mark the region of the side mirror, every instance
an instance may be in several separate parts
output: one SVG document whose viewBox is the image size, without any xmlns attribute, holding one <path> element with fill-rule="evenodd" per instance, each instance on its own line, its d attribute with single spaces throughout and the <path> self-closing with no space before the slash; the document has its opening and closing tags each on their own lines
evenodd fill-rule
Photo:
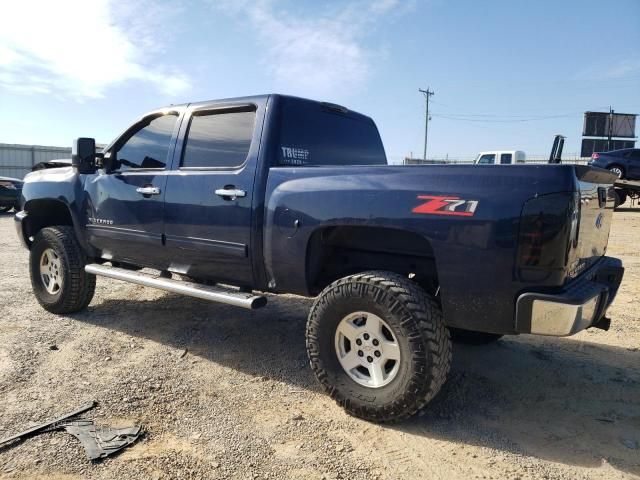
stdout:
<svg viewBox="0 0 640 480">
<path fill-rule="evenodd" d="M 78 173 L 85 174 L 95 173 L 96 169 L 96 155 L 95 140 L 92 138 L 87 138 L 81 137 L 74 140 L 72 150 L 72 166 L 78 169 Z"/>
</svg>

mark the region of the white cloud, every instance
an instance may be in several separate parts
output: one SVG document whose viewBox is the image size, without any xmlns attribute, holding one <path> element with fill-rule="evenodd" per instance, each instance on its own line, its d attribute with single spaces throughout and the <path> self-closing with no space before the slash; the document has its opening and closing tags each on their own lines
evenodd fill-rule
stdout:
<svg viewBox="0 0 640 480">
<path fill-rule="evenodd" d="M 167 12 L 153 2 L 145 1 L 134 8 L 128 3 L 119 4 L 106 0 L 86 0 L 34 1 L 23 0 L 7 3 L 3 8 L 3 19 L 0 31 L 0 87 L 23 93 L 49 93 L 78 99 L 103 97 L 109 87 L 132 81 L 150 84 L 166 95 L 175 95 L 189 88 L 189 78 L 154 62 L 154 54 L 161 50 L 163 29 L 149 28 L 161 24 L 160 19 Z"/>
<path fill-rule="evenodd" d="M 220 10 L 250 23 L 248 31 L 256 34 L 260 42 L 258 47 L 267 50 L 263 65 L 273 76 L 278 87 L 290 92 L 308 95 L 321 95 L 343 93 L 361 86 L 370 74 L 372 64 L 377 52 L 365 45 L 366 38 L 382 19 L 397 8 L 398 0 L 379 0 L 368 2 L 360 0 L 344 3 L 339 7 L 318 7 L 323 4 L 317 4 L 313 14 L 306 14 L 283 7 L 283 3 L 266 0 L 218 0 L 213 3 Z"/>
<path fill-rule="evenodd" d="M 371 7 L 371 11 L 378 13 L 384 13 L 398 7 L 400 2 L 399 0 L 377 0 L 372 2 Z"/>
<path fill-rule="evenodd" d="M 640 57 L 635 56 L 631 56 L 626 58 L 611 59 L 607 61 L 601 61 L 597 64 L 593 64 L 578 71 L 574 76 L 574 80 L 609 82 L 613 80 L 617 81 L 622 80 L 634 80 L 640 73 Z"/>
<path fill-rule="evenodd" d="M 621 78 L 626 78 L 632 75 L 637 75 L 640 71 L 640 58 L 628 58 L 619 61 L 615 64 L 604 70 L 604 75 L 608 78 L 612 78 L 616 79 Z"/>
</svg>

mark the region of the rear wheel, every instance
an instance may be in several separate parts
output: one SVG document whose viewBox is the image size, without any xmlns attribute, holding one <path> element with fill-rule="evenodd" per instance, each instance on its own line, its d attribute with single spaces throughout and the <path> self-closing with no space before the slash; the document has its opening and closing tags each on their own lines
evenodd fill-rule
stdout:
<svg viewBox="0 0 640 480">
<path fill-rule="evenodd" d="M 500 339 L 504 335 L 498 334 L 490 333 L 466 330 L 454 328 L 449 328 L 451 338 L 453 342 L 471 345 L 484 345 L 492 343 Z"/>
<path fill-rule="evenodd" d="M 624 178 L 624 169 L 621 167 L 617 165 L 613 165 L 608 168 L 609 171 L 617 175 L 620 179 Z"/>
<path fill-rule="evenodd" d="M 95 292 L 95 276 L 86 273 L 84 269 L 86 262 L 85 257 L 77 241 L 72 227 L 65 226 L 43 228 L 35 237 L 30 253 L 30 273 L 32 286 L 36 298 L 42 307 L 53 313 L 59 314 L 75 312 L 84 309 L 90 302 Z"/>
<path fill-rule="evenodd" d="M 350 413 L 367 420 L 379 422 L 398 421 L 411 415 L 428 403 L 439 391 L 446 378 L 451 363 L 451 344 L 438 303 L 417 285 L 405 277 L 389 272 L 372 271 L 346 277 L 331 284 L 319 295 L 311 309 L 307 325 L 307 349 L 312 369 L 319 381 L 334 400 Z"/>
</svg>

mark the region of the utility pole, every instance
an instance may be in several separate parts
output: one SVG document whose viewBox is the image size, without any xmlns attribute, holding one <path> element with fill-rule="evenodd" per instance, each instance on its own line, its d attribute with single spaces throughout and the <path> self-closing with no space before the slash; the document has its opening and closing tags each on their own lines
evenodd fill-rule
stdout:
<svg viewBox="0 0 640 480">
<path fill-rule="evenodd" d="M 612 143 L 613 121 L 613 117 L 614 111 L 610 105 L 609 115 L 608 130 L 607 152 L 608 151 L 612 150 Z"/>
<path fill-rule="evenodd" d="M 425 97 L 426 102 L 425 125 L 424 151 L 423 156 L 423 160 L 426 160 L 427 148 L 428 129 L 429 115 L 429 98 L 434 95 L 434 91 L 430 91 L 429 86 L 426 91 L 422 89 L 418 89 Z"/>
</svg>

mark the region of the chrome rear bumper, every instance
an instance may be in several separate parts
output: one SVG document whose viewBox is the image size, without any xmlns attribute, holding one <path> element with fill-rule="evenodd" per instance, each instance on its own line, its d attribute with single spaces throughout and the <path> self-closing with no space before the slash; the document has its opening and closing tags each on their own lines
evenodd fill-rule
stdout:
<svg viewBox="0 0 640 480">
<path fill-rule="evenodd" d="M 624 269 L 620 260 L 612 257 L 603 257 L 599 262 L 572 282 L 566 289 L 554 294 L 531 292 L 523 293 L 518 298 L 516 306 L 516 330 L 520 333 L 526 333 L 556 336 L 568 336 L 597 324 L 604 318 L 607 310 L 613 301 L 623 277 Z"/>
</svg>

